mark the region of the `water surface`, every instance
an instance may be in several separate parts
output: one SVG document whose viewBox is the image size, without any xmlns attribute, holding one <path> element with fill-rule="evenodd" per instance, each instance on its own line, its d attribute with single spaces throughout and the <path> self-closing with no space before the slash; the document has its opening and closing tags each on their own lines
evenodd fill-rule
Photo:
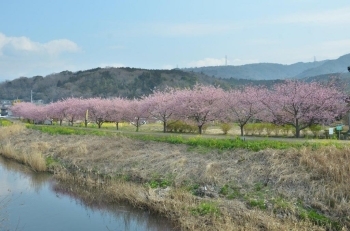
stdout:
<svg viewBox="0 0 350 231">
<path fill-rule="evenodd" d="M 52 231 L 75 230 L 97 230 L 116 231 L 133 230 L 138 231 L 149 230 L 160 231 L 175 230 L 168 220 L 154 215 L 146 211 L 135 209 L 127 205 L 117 204 L 103 204 L 100 200 L 92 201 L 88 201 L 81 199 L 73 192 L 77 191 L 72 189 L 73 186 L 65 185 L 57 182 L 48 174 L 36 173 L 30 170 L 25 166 L 9 161 L 0 157 L 0 230 L 20 230 L 31 231 L 48 230 Z"/>
</svg>

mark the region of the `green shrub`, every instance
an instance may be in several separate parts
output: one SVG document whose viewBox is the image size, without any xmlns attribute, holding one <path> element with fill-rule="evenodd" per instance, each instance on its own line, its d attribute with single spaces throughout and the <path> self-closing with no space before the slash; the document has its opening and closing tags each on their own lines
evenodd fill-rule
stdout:
<svg viewBox="0 0 350 231">
<path fill-rule="evenodd" d="M 320 125 L 314 124 L 309 127 L 309 128 L 312 133 L 313 133 L 315 139 L 316 138 L 317 138 L 320 134 L 322 130 L 322 126 Z"/>
<path fill-rule="evenodd" d="M 281 131 L 281 126 L 280 126 L 273 124 L 273 130 L 275 135 L 278 136 L 279 136 L 279 135 Z"/>
<path fill-rule="evenodd" d="M 252 124 L 246 124 L 244 127 L 244 131 L 245 135 L 253 135 L 253 131 Z"/>
<path fill-rule="evenodd" d="M 166 129 L 168 132 L 172 132 L 189 133 L 195 133 L 198 129 L 198 127 L 194 125 L 186 123 L 182 121 L 169 121 L 166 127 Z"/>
<path fill-rule="evenodd" d="M 232 128 L 232 124 L 230 123 L 223 123 L 219 125 L 221 126 L 220 127 L 224 134 L 226 135 L 231 128 Z"/>
<path fill-rule="evenodd" d="M 271 136 L 272 132 L 273 132 L 275 127 L 274 126 L 273 124 L 269 123 L 263 123 L 261 124 L 264 128 L 264 131 L 265 129 L 267 135 L 270 136 Z"/>
<path fill-rule="evenodd" d="M 283 125 L 282 127 L 282 131 L 284 136 L 288 136 L 290 132 L 294 130 L 295 131 L 294 127 L 291 125 Z"/>
</svg>

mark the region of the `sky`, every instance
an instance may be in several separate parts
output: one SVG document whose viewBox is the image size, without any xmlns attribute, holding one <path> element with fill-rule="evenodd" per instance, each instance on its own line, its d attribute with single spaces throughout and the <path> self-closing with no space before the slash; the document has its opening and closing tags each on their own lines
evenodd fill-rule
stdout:
<svg viewBox="0 0 350 231">
<path fill-rule="evenodd" d="M 298 62 L 311 62 L 315 60 L 335 59 L 350 52 L 350 0 L 344 0 L 233 0 L 179 0 L 175 1 L 155 0 L 103 0 L 99 1 L 87 0 L 18 0 L 14 1 L 2 1 L 0 9 L 0 81 L 11 80 L 22 76 L 29 77 L 40 75 L 44 76 L 66 70 L 75 71 L 90 69 L 98 67 L 130 67 L 150 69 L 166 69 L 192 67 L 226 65 L 242 65 L 252 63 L 273 63 L 290 64 Z"/>
</svg>

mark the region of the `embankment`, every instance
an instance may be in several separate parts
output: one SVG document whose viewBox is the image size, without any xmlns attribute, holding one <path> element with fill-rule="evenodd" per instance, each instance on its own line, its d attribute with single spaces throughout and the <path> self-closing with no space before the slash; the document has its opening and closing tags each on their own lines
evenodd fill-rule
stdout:
<svg viewBox="0 0 350 231">
<path fill-rule="evenodd" d="M 241 149 L 221 150 L 170 144 L 166 143 L 131 139 L 120 135 L 108 136 L 50 135 L 29 129 L 15 127 L 1 128 L 0 153 L 4 155 L 9 151 L 15 156 L 24 154 L 29 155 L 38 153 L 46 159 L 46 166 L 58 179 L 84 184 L 89 187 L 98 188 L 102 198 L 109 201 L 124 200 L 138 207 L 160 213 L 174 221 L 183 230 L 324 230 L 328 229 L 345 230 L 350 227 L 350 206 L 349 202 L 350 194 L 350 149 L 346 148 L 325 147 L 314 150 L 307 148 L 280 150 L 269 149 L 256 152 Z M 89 199 L 91 195 L 81 195 Z"/>
</svg>

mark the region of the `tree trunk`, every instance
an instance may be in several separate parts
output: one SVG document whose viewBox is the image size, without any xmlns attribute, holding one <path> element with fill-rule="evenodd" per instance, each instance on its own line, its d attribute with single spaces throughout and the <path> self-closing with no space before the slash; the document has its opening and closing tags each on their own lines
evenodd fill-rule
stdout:
<svg viewBox="0 0 350 231">
<path fill-rule="evenodd" d="M 198 128 L 199 134 L 202 134 L 202 126 L 204 125 L 199 125 Z"/>
<path fill-rule="evenodd" d="M 60 119 L 59 122 L 60 126 L 62 126 L 62 119 Z"/>
<path fill-rule="evenodd" d="M 241 136 L 244 136 L 244 128 L 243 130 L 244 126 L 245 125 L 240 125 Z"/>
<path fill-rule="evenodd" d="M 298 119 L 296 119 L 295 127 L 296 131 L 295 137 L 298 138 L 300 137 L 300 129 L 298 121 Z"/>
<path fill-rule="evenodd" d="M 163 121 L 163 133 L 166 133 L 166 128 L 167 124 L 166 121 Z"/>
<path fill-rule="evenodd" d="M 87 120 L 85 118 L 85 128 L 87 128 L 87 124 L 88 124 Z"/>
<path fill-rule="evenodd" d="M 294 128 L 296 129 L 296 133 L 295 137 L 298 138 L 300 138 L 300 131 L 299 127 Z"/>
<path fill-rule="evenodd" d="M 118 131 L 119 129 L 119 122 L 116 122 L 116 127 Z"/>
</svg>

